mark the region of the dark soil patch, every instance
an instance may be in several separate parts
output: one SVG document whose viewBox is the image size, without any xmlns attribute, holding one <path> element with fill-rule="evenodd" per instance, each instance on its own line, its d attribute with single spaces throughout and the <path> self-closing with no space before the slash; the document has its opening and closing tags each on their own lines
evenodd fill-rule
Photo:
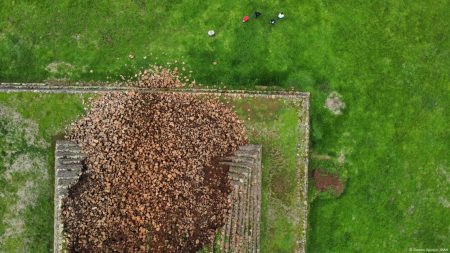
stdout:
<svg viewBox="0 0 450 253">
<path fill-rule="evenodd" d="M 271 189 L 274 193 L 275 197 L 281 200 L 286 204 L 289 204 L 289 198 L 291 194 L 293 187 L 292 183 L 290 179 L 287 175 L 279 173 L 277 173 L 271 176 Z"/>
<path fill-rule="evenodd" d="M 314 170 L 313 176 L 316 189 L 322 192 L 331 190 L 334 194 L 335 196 L 339 196 L 343 193 L 344 189 L 344 185 L 340 179 L 335 175 L 333 175 L 321 169 L 316 169 L 318 170 Z"/>
</svg>

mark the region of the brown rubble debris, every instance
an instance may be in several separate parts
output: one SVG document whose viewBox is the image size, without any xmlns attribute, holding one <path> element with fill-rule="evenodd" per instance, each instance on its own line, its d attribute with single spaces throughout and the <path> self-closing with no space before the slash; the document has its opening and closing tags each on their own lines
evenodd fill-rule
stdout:
<svg viewBox="0 0 450 253">
<path fill-rule="evenodd" d="M 86 170 L 78 183 L 71 188 L 64 202 L 62 214 L 68 250 L 78 252 L 195 252 L 211 241 L 217 228 L 223 226 L 230 206 L 228 199 L 231 187 L 227 179 L 228 167 L 218 163 L 219 159 L 233 153 L 239 146 L 247 143 L 244 127 L 233 111 L 215 98 L 186 94 L 155 94 L 130 92 L 128 93 L 108 93 L 92 101 L 91 107 L 86 116 L 78 120 L 70 126 L 66 138 L 77 143 L 87 154 L 85 162 Z M 180 85 L 171 72 L 163 72 L 157 77 L 145 73 L 140 79 L 140 85 L 161 87 Z"/>
</svg>

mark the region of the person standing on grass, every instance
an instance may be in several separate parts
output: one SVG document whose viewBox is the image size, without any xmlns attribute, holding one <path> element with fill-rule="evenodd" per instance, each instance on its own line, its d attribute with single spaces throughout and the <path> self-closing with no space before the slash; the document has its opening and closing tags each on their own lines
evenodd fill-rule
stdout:
<svg viewBox="0 0 450 253">
<path fill-rule="evenodd" d="M 277 19 L 283 19 L 285 16 L 283 12 L 280 12 L 277 17 L 279 18 Z"/>
<path fill-rule="evenodd" d="M 254 12 L 254 17 L 257 18 L 261 15 L 261 13 L 257 11 Z"/>
<path fill-rule="evenodd" d="M 249 18 L 249 16 L 245 16 L 244 15 L 243 20 L 244 23 L 248 22 Z"/>
</svg>

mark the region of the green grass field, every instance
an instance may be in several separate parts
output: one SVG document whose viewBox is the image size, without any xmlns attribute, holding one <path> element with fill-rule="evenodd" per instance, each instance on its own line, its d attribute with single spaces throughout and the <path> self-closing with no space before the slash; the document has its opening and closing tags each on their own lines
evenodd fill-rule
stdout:
<svg viewBox="0 0 450 253">
<path fill-rule="evenodd" d="M 333 169 L 333 161 L 328 169 L 337 171 L 347 179 L 346 191 L 339 199 L 317 196 L 311 204 L 308 252 L 404 252 L 410 248 L 448 248 L 450 244 L 449 166 L 450 50 L 450 3 L 444 0 L 422 1 L 262 1 L 258 3 L 247 1 L 134 1 L 76 1 L 0 2 L 0 81 L 39 81 L 58 78 L 73 80 L 116 80 L 120 74 L 132 75 L 140 68 L 153 63 L 186 66 L 187 71 L 192 70 L 192 77 L 204 84 L 222 84 L 228 87 L 251 87 L 255 85 L 277 85 L 311 92 L 312 153 L 336 157 L 342 152 L 345 156 L 345 164 Z M 341 93 L 347 106 L 342 116 L 333 116 L 323 105 L 326 97 L 332 90 Z M 256 9 L 264 14 L 259 18 L 243 25 L 240 18 Z M 274 16 L 281 9 L 287 16 L 273 27 L 268 24 L 268 18 Z M 209 39 L 206 34 L 209 29 L 215 29 L 217 36 Z M 322 166 L 322 162 L 312 160 L 310 169 Z"/>
</svg>

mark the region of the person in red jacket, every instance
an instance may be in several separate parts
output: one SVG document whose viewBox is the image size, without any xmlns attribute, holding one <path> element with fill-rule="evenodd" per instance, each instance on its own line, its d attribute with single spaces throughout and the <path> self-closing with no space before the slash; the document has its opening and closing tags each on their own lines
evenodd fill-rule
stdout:
<svg viewBox="0 0 450 253">
<path fill-rule="evenodd" d="M 246 22 L 248 22 L 249 18 L 249 16 L 244 16 L 243 19 L 244 24 Z"/>
</svg>

